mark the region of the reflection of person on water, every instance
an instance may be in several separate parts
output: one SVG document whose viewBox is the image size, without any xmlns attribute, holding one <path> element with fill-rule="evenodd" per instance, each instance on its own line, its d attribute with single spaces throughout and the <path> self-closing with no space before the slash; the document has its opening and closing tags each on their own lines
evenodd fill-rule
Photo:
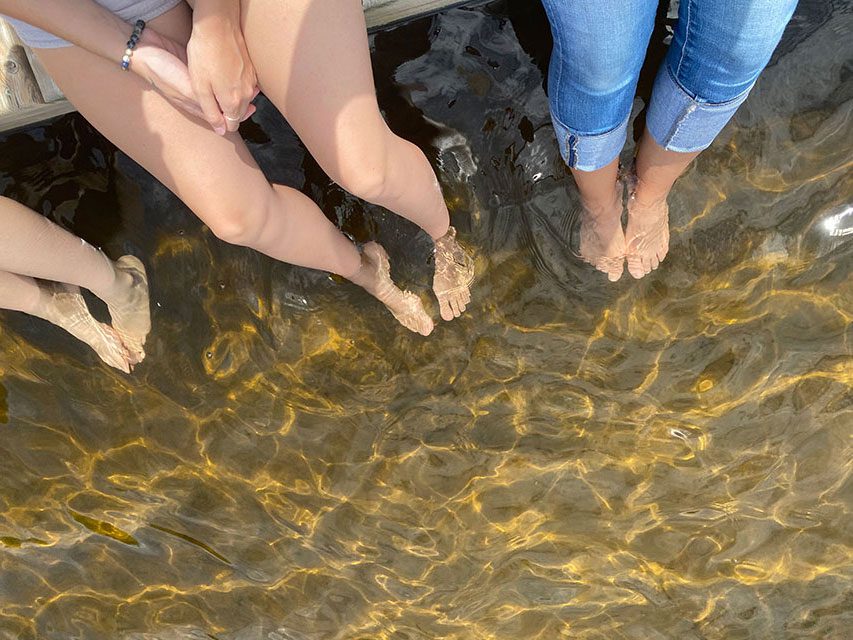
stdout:
<svg viewBox="0 0 853 640">
<path fill-rule="evenodd" d="M 103 361 L 112 366 L 127 372 L 144 358 L 144 343 L 150 328 L 148 288 L 145 270 L 141 262 L 133 256 L 127 255 L 114 262 L 101 252 L 42 216 L 8 198 L 0 197 L 0 308 L 24 312 L 46 320 L 64 329 L 93 348 Z M 79 288 L 86 288 L 107 304 L 112 321 L 112 326 L 97 322 L 90 314 Z"/>
<path fill-rule="evenodd" d="M 640 278 L 657 268 L 668 252 L 669 238 L 667 197 L 674 183 L 695 157 L 710 144 L 746 98 L 769 59 L 796 7 L 797 0 L 681 0 L 673 40 L 656 80 L 633 169 L 627 179 L 629 192 L 627 226 L 622 228 L 623 187 L 619 178 L 618 156 L 624 144 L 638 78 L 654 24 L 658 1 L 590 0 L 543 0 L 552 27 L 554 45 L 548 81 L 552 116 L 562 155 L 576 179 L 582 203 L 580 256 L 614 281 L 621 277 L 625 262 L 632 277 Z"/>
<path fill-rule="evenodd" d="M 325 216 L 313 201 L 295 189 L 268 182 L 237 132 L 239 123 L 254 112 L 251 101 L 260 89 L 282 113 L 324 170 L 343 188 L 364 199 L 383 206 L 420 226 L 435 242 L 434 291 L 444 320 L 460 316 L 469 302 L 473 263 L 456 239 L 442 194 L 429 162 L 417 147 L 393 134 L 382 119 L 376 99 L 361 0 L 294 0 L 285 3 L 278 0 L 53 0 L 40 1 L 0 0 L 0 11 L 11 16 L 20 36 L 32 47 L 72 104 L 103 134 L 173 191 L 224 241 L 250 247 L 282 261 L 339 274 L 374 295 L 406 327 L 427 336 L 434 323 L 418 296 L 400 289 L 391 281 L 388 257 L 380 245 L 370 241 L 361 252 Z"/>
</svg>

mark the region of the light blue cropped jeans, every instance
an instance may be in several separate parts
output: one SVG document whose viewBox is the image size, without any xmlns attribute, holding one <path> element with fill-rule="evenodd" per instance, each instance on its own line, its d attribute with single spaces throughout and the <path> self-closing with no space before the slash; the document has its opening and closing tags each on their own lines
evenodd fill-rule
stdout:
<svg viewBox="0 0 853 640">
<path fill-rule="evenodd" d="M 796 6 L 798 0 L 681 0 L 677 24 L 667 56 L 656 78 L 646 120 L 648 132 L 661 147 L 675 152 L 694 152 L 707 148 L 746 98 L 777 45 Z M 625 143 L 628 121 L 639 75 L 653 28 L 658 0 L 542 0 L 552 26 L 554 46 L 549 73 L 549 95 L 552 117 L 564 160 L 572 168 L 584 171 L 598 170 L 616 159 Z"/>
</svg>

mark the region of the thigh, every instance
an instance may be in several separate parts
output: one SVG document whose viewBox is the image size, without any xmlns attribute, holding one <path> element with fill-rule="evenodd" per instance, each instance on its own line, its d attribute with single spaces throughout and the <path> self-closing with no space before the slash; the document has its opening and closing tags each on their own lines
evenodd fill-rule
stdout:
<svg viewBox="0 0 853 640">
<path fill-rule="evenodd" d="M 363 11 L 361 0 L 243 0 L 243 28 L 250 54 L 257 71 L 261 88 L 282 113 L 318 162 L 331 177 L 338 180 L 345 171 L 346 156 L 361 155 L 366 163 L 377 157 L 376 148 L 386 143 L 390 133 L 379 110 L 376 96 Z"/>
<path fill-rule="evenodd" d="M 107 138 L 171 190 L 215 231 L 222 228 L 222 221 L 216 218 L 222 213 L 258 210 L 253 200 L 260 202 L 268 198 L 272 188 L 237 134 L 222 137 L 213 132 L 207 124 L 178 110 L 135 74 L 122 71 L 118 65 L 78 47 L 68 47 L 63 49 L 39 50 L 37 54 L 72 104 Z M 187 41 L 191 25 L 191 15 L 187 6 L 182 4 L 150 22 L 150 27 L 177 40 Z"/>
<path fill-rule="evenodd" d="M 553 33 L 554 47 L 549 74 L 549 94 L 555 115 L 564 120 L 564 124 L 585 134 L 603 133 L 620 124 L 629 114 L 637 82 L 654 25 L 657 2 L 653 0 L 640 0 L 628 2 L 621 0 L 543 0 Z"/>
<path fill-rule="evenodd" d="M 730 101 L 747 91 L 767 64 L 783 33 L 796 7 L 797 0 L 682 0 L 679 9 L 679 17 L 666 63 L 675 80 L 695 98 L 708 102 L 719 103 Z"/>
</svg>

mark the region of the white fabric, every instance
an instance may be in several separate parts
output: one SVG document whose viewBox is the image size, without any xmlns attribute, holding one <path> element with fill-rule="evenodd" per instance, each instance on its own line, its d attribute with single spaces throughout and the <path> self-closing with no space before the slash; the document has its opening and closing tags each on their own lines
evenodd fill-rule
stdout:
<svg viewBox="0 0 853 640">
<path fill-rule="evenodd" d="M 178 5 L 183 0 L 94 0 L 99 4 L 131 24 L 139 19 L 147 21 L 159 16 Z M 45 31 L 18 20 L 6 18 L 13 26 L 24 43 L 33 48 L 57 48 L 71 46 L 71 43 Z"/>
</svg>

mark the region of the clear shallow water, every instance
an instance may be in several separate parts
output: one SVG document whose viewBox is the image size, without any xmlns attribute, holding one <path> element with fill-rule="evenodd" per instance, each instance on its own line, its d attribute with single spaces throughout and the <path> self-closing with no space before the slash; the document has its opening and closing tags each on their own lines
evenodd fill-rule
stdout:
<svg viewBox="0 0 853 640">
<path fill-rule="evenodd" d="M 574 258 L 567 244 L 576 196 L 558 157 L 541 83 L 548 45 L 541 11 L 521 2 L 458 10 L 374 35 L 379 98 L 393 129 L 420 142 L 435 162 L 462 236 L 477 254 L 479 276 L 469 314 L 423 340 L 400 329 L 376 304 L 353 288 L 218 242 L 171 196 L 74 116 L 2 139 L 0 183 L 5 193 L 47 213 L 115 255 L 131 250 L 148 258 L 155 318 L 146 362 L 129 378 L 98 364 L 95 356 L 45 324 L 4 312 L 0 323 L 0 638 L 242 639 L 613 638 L 843 638 L 851 623 L 851 318 L 853 311 L 851 221 L 851 5 L 803 1 L 776 58 L 734 123 L 678 184 L 671 198 L 673 237 L 669 258 L 650 278 L 613 285 Z M 302 186 L 356 238 L 379 237 L 396 261 L 395 275 L 426 296 L 429 277 L 427 242 L 388 214 L 357 202 L 329 184 L 268 107 L 244 131 L 272 179 Z"/>
</svg>

